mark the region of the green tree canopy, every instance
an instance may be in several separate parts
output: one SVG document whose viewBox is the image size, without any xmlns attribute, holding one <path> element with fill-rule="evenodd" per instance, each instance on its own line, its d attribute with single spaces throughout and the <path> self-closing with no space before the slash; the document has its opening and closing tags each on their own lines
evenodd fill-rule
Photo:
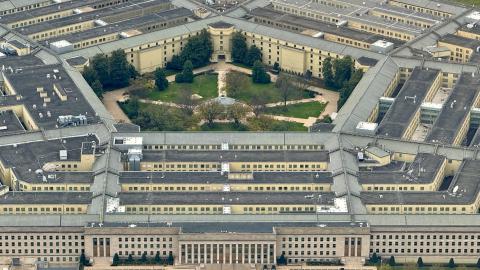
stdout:
<svg viewBox="0 0 480 270">
<path fill-rule="evenodd" d="M 232 36 L 232 41 L 231 39 L 232 45 L 232 58 L 233 62 L 239 63 L 243 63 L 247 54 L 248 50 L 247 44 L 244 35 L 239 32 L 235 32 Z"/>
<path fill-rule="evenodd" d="M 189 60 L 188 60 L 184 63 L 182 72 L 177 74 L 175 77 L 175 81 L 178 83 L 192 83 L 194 79 L 193 69 L 193 65 L 191 61 Z"/>
<path fill-rule="evenodd" d="M 417 260 L 417 266 L 420 267 L 424 267 L 424 265 L 422 257 L 419 257 Z"/>
<path fill-rule="evenodd" d="M 334 87 L 334 81 L 333 70 L 332 59 L 329 57 L 325 59 L 322 64 L 322 73 L 323 79 L 325 83 L 325 86 L 330 87 Z"/>
<path fill-rule="evenodd" d="M 98 76 L 98 78 L 104 87 L 110 83 L 110 76 L 109 72 L 110 68 L 109 60 L 107 56 L 103 54 L 96 54 L 91 61 L 91 66 L 96 72 Z"/>
<path fill-rule="evenodd" d="M 395 258 L 396 257 L 392 256 L 389 258 L 388 265 L 393 267 L 394 266 L 396 265 Z"/>
<path fill-rule="evenodd" d="M 262 58 L 262 54 L 260 50 L 260 49 L 253 45 L 248 49 L 247 54 L 243 63 L 249 66 L 252 66 L 256 63 L 254 62 L 260 61 L 261 63 Z"/>
<path fill-rule="evenodd" d="M 155 81 L 156 88 L 161 91 L 166 89 L 168 86 L 168 80 L 167 80 L 165 72 L 163 68 L 157 68 L 154 73 Z"/>
<path fill-rule="evenodd" d="M 167 65 L 167 68 L 179 70 L 183 68 L 185 61 L 191 61 L 194 68 L 197 68 L 205 65 L 209 63 L 211 56 L 213 52 L 213 44 L 210 35 L 206 29 L 203 29 L 199 34 L 190 38 L 185 45 L 181 52 L 177 56 L 173 56 L 171 60 Z"/>
<path fill-rule="evenodd" d="M 115 88 L 124 87 L 128 86 L 131 73 L 129 64 L 126 58 L 125 52 L 120 49 L 119 50 L 113 51 L 111 55 L 109 63 L 110 65 L 110 81 L 109 85 Z"/>
<path fill-rule="evenodd" d="M 266 72 L 264 67 L 262 63 L 260 61 L 256 61 L 253 66 L 252 71 L 252 79 L 254 83 L 259 83 L 263 84 L 270 83 L 271 79 L 270 80 L 270 75 Z"/>
<path fill-rule="evenodd" d="M 120 262 L 120 259 L 118 254 L 116 252 L 113 257 L 112 264 L 112 266 L 118 266 Z"/>
<path fill-rule="evenodd" d="M 343 87 L 345 83 L 349 81 L 351 77 L 354 70 L 353 62 L 351 57 L 350 56 L 346 56 L 346 57 L 340 59 L 336 59 L 333 63 L 334 69 L 335 70 L 334 75 L 334 83 L 335 87 L 339 89 Z"/>
</svg>

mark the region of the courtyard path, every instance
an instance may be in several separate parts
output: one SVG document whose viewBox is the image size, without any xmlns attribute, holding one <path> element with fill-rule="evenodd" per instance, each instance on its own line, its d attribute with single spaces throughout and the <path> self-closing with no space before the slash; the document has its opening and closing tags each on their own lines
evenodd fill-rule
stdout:
<svg viewBox="0 0 480 270">
<path fill-rule="evenodd" d="M 131 121 L 128 117 L 123 111 L 118 104 L 117 101 L 123 101 L 125 97 L 124 98 L 124 93 L 128 90 L 124 88 L 118 90 L 106 92 L 103 94 L 103 98 L 102 101 L 104 104 L 106 108 L 117 122 L 126 123 L 131 123 Z"/>
</svg>

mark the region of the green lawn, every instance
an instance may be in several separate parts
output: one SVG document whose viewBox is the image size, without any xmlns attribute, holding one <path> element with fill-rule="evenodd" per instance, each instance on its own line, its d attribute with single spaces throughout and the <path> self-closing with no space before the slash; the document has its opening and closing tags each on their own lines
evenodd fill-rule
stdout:
<svg viewBox="0 0 480 270">
<path fill-rule="evenodd" d="M 323 112 L 327 104 L 314 101 L 315 102 L 310 102 L 288 105 L 287 105 L 286 110 L 284 106 L 279 106 L 266 109 L 265 113 L 275 115 L 280 115 L 290 117 L 300 118 L 317 117 Z"/>
<path fill-rule="evenodd" d="M 202 99 L 208 99 L 213 98 L 218 96 L 217 78 L 217 74 L 205 74 L 201 75 L 195 76 L 193 83 L 176 83 L 174 82 L 170 83 L 167 89 L 163 91 L 153 90 L 148 95 L 148 99 L 155 100 L 159 100 L 169 102 L 173 102 L 177 101 L 179 91 L 182 89 L 190 89 L 192 92 L 192 94 L 197 94 L 203 97 Z"/>
<path fill-rule="evenodd" d="M 274 83 L 264 84 L 258 84 L 253 82 L 250 76 L 243 75 L 247 77 L 247 84 L 245 88 L 244 88 L 234 95 L 229 95 L 236 99 L 244 102 L 250 105 L 252 99 L 259 95 L 264 96 L 267 103 L 281 102 L 283 99 L 280 91 L 276 88 Z M 306 98 L 311 98 L 311 92 L 307 91 L 300 91 L 290 96 L 287 100 L 296 100 Z"/>
</svg>

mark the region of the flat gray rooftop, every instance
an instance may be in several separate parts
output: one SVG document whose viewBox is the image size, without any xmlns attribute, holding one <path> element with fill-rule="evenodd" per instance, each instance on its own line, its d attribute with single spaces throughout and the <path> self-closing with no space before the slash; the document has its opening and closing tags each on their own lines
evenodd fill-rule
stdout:
<svg viewBox="0 0 480 270">
<path fill-rule="evenodd" d="M 18 179 L 24 181 L 34 183 L 42 182 L 42 177 L 36 174 L 35 170 L 42 169 L 46 163 L 60 161 L 60 150 L 67 150 L 67 161 L 80 161 L 82 145 L 85 142 L 90 142 L 94 141 L 98 143 L 96 136 L 82 136 L 78 137 L 36 142 L 5 146 L 0 147 L 0 159 L 4 166 L 8 168 L 12 168 Z M 91 182 L 93 178 L 93 174 L 81 173 L 43 172 L 47 178 L 46 180 L 58 183 L 62 181 L 71 182 L 77 181 L 81 183 Z M 49 178 L 48 175 L 58 175 L 54 178 Z"/>
<path fill-rule="evenodd" d="M 16 114 L 11 110 L 0 110 L 0 136 L 15 134 L 22 133 L 26 131 Z"/>
<path fill-rule="evenodd" d="M 5 77 L 16 92 L 22 98 L 16 99 L 0 100 L 0 106 L 17 105 L 24 104 L 37 125 L 43 129 L 53 129 L 58 128 L 57 120 L 58 116 L 71 115 L 77 116 L 81 114 L 87 117 L 88 124 L 99 123 L 100 119 L 96 116 L 92 108 L 82 94 L 77 86 L 60 63 L 53 65 L 47 65 L 17 68 L 17 70 L 9 71 L 4 71 Z M 54 84 L 60 85 L 65 91 L 68 100 L 62 101 L 54 90 Z M 51 101 L 46 103 L 37 91 L 37 87 L 42 87 Z"/>
<path fill-rule="evenodd" d="M 363 171 L 359 172 L 358 180 L 360 184 L 427 184 L 432 183 L 435 177 L 439 172 L 442 165 L 445 160 L 444 156 L 426 153 L 418 153 L 413 162 L 407 166 L 400 168 L 393 167 L 391 171 L 389 166 L 383 170 L 379 168 L 373 171 Z"/>
<path fill-rule="evenodd" d="M 464 160 L 454 178 L 447 191 L 432 191 L 426 192 L 410 191 L 391 191 L 361 192 L 361 201 L 367 204 L 382 205 L 384 204 L 389 205 L 430 205 L 428 204 L 437 205 L 465 205 L 473 203 L 479 191 L 479 185 L 478 176 L 480 173 L 480 161 L 476 160 Z"/>
<path fill-rule="evenodd" d="M 192 162 L 329 162 L 329 156 L 328 151 L 231 151 L 182 151 L 168 150 L 166 151 L 144 151 L 142 161 L 156 162 L 160 162 L 164 161 L 169 162 L 180 161 L 187 162 L 191 161 Z"/>
<path fill-rule="evenodd" d="M 472 77 L 472 74 L 468 73 L 463 73 L 460 77 L 444 105 L 433 126 L 426 138 L 427 142 L 446 144 L 452 144 L 457 136 L 465 119 L 469 114 L 475 100 L 480 90 L 480 79 L 478 76 Z M 467 123 L 468 126 L 471 123 Z"/>
<path fill-rule="evenodd" d="M 89 192 L 29 192 L 23 191 L 21 192 L 9 192 L 5 194 L 0 196 L 0 205 L 5 204 L 13 205 L 20 204 L 29 204 L 33 205 L 38 204 L 77 204 L 81 205 L 90 204 L 93 194 Z"/>
<path fill-rule="evenodd" d="M 309 205 L 314 206 L 317 200 L 318 195 L 322 196 L 320 205 L 332 205 L 335 197 L 334 193 L 318 192 L 254 192 L 144 192 L 121 192 L 117 195 L 120 199 L 120 205 L 261 205 L 265 204 L 304 205 Z M 312 194 L 315 199 L 312 199 Z"/>
<path fill-rule="evenodd" d="M 227 174 L 222 174 L 219 172 L 133 172 L 127 171 L 120 174 L 119 181 L 122 184 L 147 184 L 151 183 L 160 184 L 192 184 L 212 184 L 216 183 L 225 184 L 244 184 L 281 183 L 308 183 L 315 184 L 328 183 L 330 184 L 334 182 L 330 172 L 253 172 L 253 179 L 229 179 Z"/>
<path fill-rule="evenodd" d="M 76 43 L 93 38 L 129 30 L 142 30 L 146 29 L 151 25 L 156 25 L 161 22 L 165 22 L 184 17 L 189 17 L 193 15 L 191 11 L 185 8 L 182 7 L 176 8 L 130 19 L 117 22 L 114 24 L 109 24 L 105 26 L 97 27 L 80 32 L 70 34 L 49 39 L 48 42 L 50 43 L 62 40 L 66 40 L 72 43 Z"/>
<path fill-rule="evenodd" d="M 278 26 L 279 23 L 288 26 L 287 30 L 293 30 L 302 31 L 308 29 L 340 36 L 365 42 L 371 44 L 379 40 L 386 40 L 395 44 L 395 46 L 399 46 L 404 43 L 402 41 L 384 37 L 380 35 L 361 31 L 341 26 L 339 27 L 333 24 L 285 13 L 274 10 L 271 7 L 267 8 L 258 7 L 250 11 L 249 14 L 259 19 L 258 22 L 263 23 L 262 19 L 268 19 L 274 23 L 264 23 L 270 26 L 278 28 L 286 28 Z"/>
<path fill-rule="evenodd" d="M 480 41 L 478 40 L 467 38 L 460 36 L 452 34 L 447 34 L 443 36 L 438 40 L 438 41 L 463 47 L 472 49 L 472 50 L 476 51 L 480 46 Z"/>
<path fill-rule="evenodd" d="M 116 5 L 101 9 L 94 10 L 89 12 L 81 13 L 44 22 L 40 24 L 35 24 L 23 27 L 17 30 L 22 34 L 28 35 L 62 27 L 66 27 L 66 26 L 94 20 L 103 20 L 111 24 L 110 18 L 114 18 L 117 20 L 125 20 L 121 16 L 125 13 L 125 17 L 129 18 L 129 13 L 140 10 L 145 10 L 145 13 L 148 14 L 148 9 L 156 6 L 160 4 L 168 3 L 168 0 L 156 0 L 152 1 L 146 0 L 135 0 L 137 1 L 128 2 Z"/>
<path fill-rule="evenodd" d="M 440 71 L 436 69 L 423 69 L 419 67 L 416 67 L 401 89 L 394 102 L 386 113 L 377 130 L 377 135 L 388 137 L 401 138 L 409 125 L 414 115 L 420 107 L 429 89 L 431 88 L 434 81 L 437 77 Z"/>
</svg>

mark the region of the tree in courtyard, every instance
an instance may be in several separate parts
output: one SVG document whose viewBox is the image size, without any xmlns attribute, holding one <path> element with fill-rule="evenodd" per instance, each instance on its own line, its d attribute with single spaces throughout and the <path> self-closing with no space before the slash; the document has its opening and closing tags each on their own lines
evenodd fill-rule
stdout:
<svg viewBox="0 0 480 270">
<path fill-rule="evenodd" d="M 269 96 L 265 94 L 261 93 L 255 93 L 252 97 L 249 103 L 250 103 L 252 110 L 252 111 L 256 117 L 260 116 L 264 111 L 269 100 Z"/>
<path fill-rule="evenodd" d="M 134 262 L 134 260 L 132 254 L 129 254 L 126 261 L 128 264 L 133 264 Z"/>
<path fill-rule="evenodd" d="M 226 109 L 219 102 L 213 101 L 208 101 L 210 102 L 205 102 L 201 104 L 198 108 L 200 114 L 202 118 L 203 119 L 207 121 L 207 126 L 211 128 L 213 127 L 215 119 L 219 118 L 224 111 Z"/>
<path fill-rule="evenodd" d="M 85 67 L 82 73 L 83 76 L 86 81 L 90 86 L 94 92 L 97 96 L 101 97 L 103 93 L 103 86 L 101 82 L 100 81 L 98 74 L 94 68 L 90 66 L 86 67 Z"/>
<path fill-rule="evenodd" d="M 141 109 L 138 114 L 138 117 L 134 119 L 134 123 L 140 126 L 145 130 L 156 131 L 182 131 L 186 129 L 186 127 L 190 126 L 192 119 L 192 117 L 184 114 L 181 110 L 163 105 L 151 105 Z"/>
<path fill-rule="evenodd" d="M 244 61 L 246 61 L 243 63 L 249 66 L 253 66 L 257 60 L 261 62 L 262 58 L 262 54 L 260 50 L 255 46 L 253 45 L 248 49 L 247 54 Z"/>
<path fill-rule="evenodd" d="M 287 265 L 287 260 L 285 256 L 285 252 L 282 252 L 281 256 L 277 259 L 277 264 L 280 265 Z"/>
<path fill-rule="evenodd" d="M 278 73 L 280 71 L 280 67 L 278 62 L 275 62 L 272 68 L 272 70 L 276 73 Z"/>
<path fill-rule="evenodd" d="M 79 262 L 81 266 L 85 266 L 88 265 L 88 259 L 87 259 L 85 254 L 82 250 L 81 256 L 80 254 Z"/>
<path fill-rule="evenodd" d="M 175 81 L 178 83 L 192 83 L 194 79 L 193 69 L 193 65 L 191 61 L 189 60 L 188 60 L 184 63 L 182 72 L 177 74 L 175 77 Z"/>
<path fill-rule="evenodd" d="M 147 252 L 145 252 L 147 251 L 143 252 L 141 256 L 140 261 L 142 264 L 146 264 L 148 260 L 147 257 Z"/>
<path fill-rule="evenodd" d="M 174 263 L 174 257 L 172 252 L 170 250 L 167 260 L 167 264 L 169 265 L 173 265 Z"/>
<path fill-rule="evenodd" d="M 422 257 L 419 257 L 417 260 L 417 266 L 420 267 L 424 267 L 424 265 Z"/>
<path fill-rule="evenodd" d="M 276 87 L 280 92 L 284 104 L 284 108 L 286 111 L 287 107 L 287 101 L 299 91 L 296 85 L 294 85 L 294 81 L 292 78 L 287 76 L 287 75 L 282 74 L 280 75 L 279 75 L 275 83 Z"/>
<path fill-rule="evenodd" d="M 478 268 L 480 268 L 480 257 L 477 261 L 476 266 Z"/>
<path fill-rule="evenodd" d="M 95 71 L 96 72 L 101 83 L 104 87 L 108 85 L 110 82 L 110 76 L 109 71 L 110 69 L 109 60 L 107 56 L 103 54 L 96 54 L 91 61 L 91 66 Z"/>
<path fill-rule="evenodd" d="M 333 68 L 332 61 L 331 57 L 329 57 L 325 59 L 322 64 L 322 74 L 324 82 L 326 87 L 334 87 L 334 83 Z"/>
<path fill-rule="evenodd" d="M 113 51 L 111 55 L 109 63 L 110 71 L 110 85 L 115 88 L 123 87 L 128 86 L 131 73 L 130 70 L 130 65 L 127 60 L 124 50 L 118 49 L 120 50 Z"/>
<path fill-rule="evenodd" d="M 360 69 L 355 71 L 351 77 L 348 82 L 344 83 L 343 87 L 340 90 L 340 96 L 337 105 L 338 110 L 344 105 L 355 88 L 356 86 L 363 76 L 363 71 Z"/>
<path fill-rule="evenodd" d="M 260 61 L 256 61 L 253 66 L 252 71 L 252 79 L 254 83 L 266 84 L 271 82 L 270 76 L 265 70 L 264 66 L 263 65 Z"/>
<path fill-rule="evenodd" d="M 155 81 L 156 88 L 161 91 L 166 89 L 168 86 L 168 82 L 164 69 L 160 68 L 157 68 L 154 73 Z"/>
<path fill-rule="evenodd" d="M 155 263 L 157 264 L 161 264 L 162 260 L 160 256 L 160 252 L 158 251 L 157 251 L 155 256 L 154 259 Z"/>
<path fill-rule="evenodd" d="M 233 62 L 239 63 L 243 63 L 245 60 L 248 50 L 248 49 L 244 35 L 239 32 L 235 32 L 232 36 L 232 41 L 231 39 L 232 47 L 232 58 Z"/>
<path fill-rule="evenodd" d="M 395 257 L 393 256 L 392 256 L 389 258 L 388 265 L 393 267 L 394 266 L 396 265 L 395 261 Z"/>
<path fill-rule="evenodd" d="M 349 81 L 352 75 L 354 70 L 353 61 L 350 56 L 346 56 L 346 57 L 340 59 L 336 59 L 333 63 L 334 75 L 334 83 L 336 88 L 339 89 L 343 87 L 345 83 Z"/>
<path fill-rule="evenodd" d="M 306 81 L 310 81 L 313 75 L 311 71 L 310 70 L 306 70 L 304 74 L 303 73 L 303 77 Z"/>
<path fill-rule="evenodd" d="M 227 108 L 227 116 L 234 121 L 234 125 L 237 127 L 240 126 L 241 120 L 242 119 L 246 117 L 249 112 L 249 111 L 248 107 L 242 104 L 238 103 L 234 103 Z"/>
<path fill-rule="evenodd" d="M 248 87 L 248 77 L 245 75 L 239 72 L 228 72 L 226 75 L 226 82 L 225 80 L 226 86 L 226 90 L 229 96 L 235 97 L 242 90 Z"/>
<path fill-rule="evenodd" d="M 189 38 L 189 39 L 182 50 L 179 55 L 173 56 L 170 62 L 167 63 L 167 68 L 172 69 L 180 70 L 183 66 L 186 61 L 191 61 L 194 68 L 196 68 L 208 64 L 211 56 L 213 52 L 213 46 L 210 35 L 204 28 L 199 34 Z"/>
<path fill-rule="evenodd" d="M 376 253 L 375 251 L 370 258 L 370 260 L 369 258 L 370 263 L 375 264 L 379 262 L 380 260 L 380 258 Z"/>
<path fill-rule="evenodd" d="M 112 266 L 118 266 L 120 263 L 120 259 L 118 254 L 116 252 L 113 257 L 112 264 Z"/>
<path fill-rule="evenodd" d="M 176 102 L 183 112 L 188 115 L 192 115 L 193 113 L 194 107 L 196 106 L 197 102 L 198 101 L 192 98 L 193 93 L 190 88 L 181 88 L 178 93 L 177 97 L 176 98 Z"/>
<path fill-rule="evenodd" d="M 453 258 L 450 258 L 449 262 L 448 263 L 448 267 L 451 268 L 455 268 L 456 266 Z"/>
</svg>

